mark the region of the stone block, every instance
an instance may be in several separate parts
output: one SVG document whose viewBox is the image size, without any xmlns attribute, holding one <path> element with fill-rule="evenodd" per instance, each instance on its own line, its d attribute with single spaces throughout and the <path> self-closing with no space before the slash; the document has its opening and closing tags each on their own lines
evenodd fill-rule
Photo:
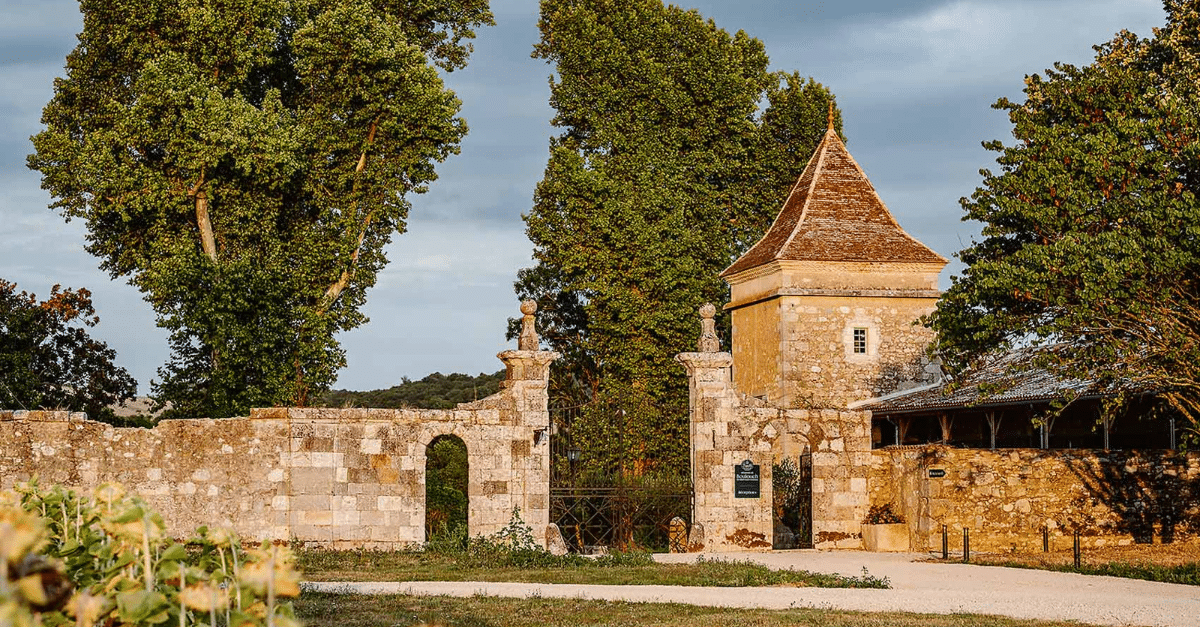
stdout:
<svg viewBox="0 0 1200 627">
<path fill-rule="evenodd" d="M 334 482 L 334 475 L 331 469 L 325 468 L 308 468 L 291 468 L 291 483 L 295 494 L 331 493 Z"/>
<path fill-rule="evenodd" d="M 405 508 L 407 499 L 396 496 L 381 496 L 377 496 L 376 509 L 379 511 L 384 511 L 388 512 L 399 511 Z"/>
<path fill-rule="evenodd" d="M 545 545 L 547 550 L 552 554 L 558 556 L 566 555 L 568 552 L 568 547 L 557 524 L 553 523 L 549 523 L 546 528 L 545 539 Z"/>
<path fill-rule="evenodd" d="M 341 526 L 350 525 L 357 525 L 361 524 L 360 518 L 361 514 L 358 510 L 346 510 L 341 509 L 332 511 L 332 524 Z"/>
<path fill-rule="evenodd" d="M 365 526 L 385 525 L 387 521 L 387 513 L 378 511 L 359 511 L 359 524 Z"/>
<path fill-rule="evenodd" d="M 299 511 L 299 524 L 316 526 L 331 525 L 333 522 L 333 512 L 326 510 L 324 511 Z"/>
</svg>

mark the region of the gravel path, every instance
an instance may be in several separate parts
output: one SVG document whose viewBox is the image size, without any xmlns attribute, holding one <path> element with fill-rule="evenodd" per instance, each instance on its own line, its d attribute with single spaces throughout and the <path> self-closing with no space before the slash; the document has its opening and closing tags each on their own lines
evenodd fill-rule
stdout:
<svg viewBox="0 0 1200 627">
<path fill-rule="evenodd" d="M 804 607 L 872 611 L 993 614 L 1017 618 L 1071 620 L 1100 625 L 1200 626 L 1200 587 L 1043 571 L 966 565 L 915 562 L 916 555 L 837 551 L 797 551 L 720 554 L 719 559 L 752 560 L 776 568 L 794 568 L 818 572 L 861 575 L 865 566 L 871 575 L 889 578 L 893 589 L 749 588 L 712 588 L 669 586 L 634 586 L 460 582 L 305 583 L 305 589 L 373 594 L 404 594 L 431 595 L 582 598 L 647 602 L 675 602 L 706 606 L 781 609 Z M 673 563 L 695 560 L 696 554 L 655 555 L 657 561 Z"/>
</svg>

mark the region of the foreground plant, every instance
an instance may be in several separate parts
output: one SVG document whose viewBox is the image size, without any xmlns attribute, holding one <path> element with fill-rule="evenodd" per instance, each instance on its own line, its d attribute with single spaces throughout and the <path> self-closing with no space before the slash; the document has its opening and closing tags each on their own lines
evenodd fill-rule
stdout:
<svg viewBox="0 0 1200 627">
<path fill-rule="evenodd" d="M 298 627 L 290 603 L 281 603 L 279 599 L 299 596 L 299 577 L 291 550 L 265 543 L 260 548 L 244 550 L 233 532 L 202 527 L 184 544 L 168 538 L 162 517 L 117 484 L 104 484 L 89 498 L 59 487 L 42 489 L 32 481 L 0 496 L 0 625 L 92 626 L 195 625 L 254 627 Z M 28 576 L 13 578 L 14 565 L 42 564 L 36 580 Z"/>
</svg>

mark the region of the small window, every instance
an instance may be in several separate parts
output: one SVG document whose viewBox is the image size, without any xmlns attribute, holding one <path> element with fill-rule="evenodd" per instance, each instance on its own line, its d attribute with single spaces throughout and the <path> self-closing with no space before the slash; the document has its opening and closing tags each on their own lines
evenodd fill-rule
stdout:
<svg viewBox="0 0 1200 627">
<path fill-rule="evenodd" d="M 853 328 L 853 354 L 867 354 L 867 328 Z"/>
</svg>

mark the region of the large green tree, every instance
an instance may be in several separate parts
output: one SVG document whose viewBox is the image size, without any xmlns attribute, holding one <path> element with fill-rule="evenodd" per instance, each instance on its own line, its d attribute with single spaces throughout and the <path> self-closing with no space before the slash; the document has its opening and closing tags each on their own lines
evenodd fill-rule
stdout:
<svg viewBox="0 0 1200 627">
<path fill-rule="evenodd" d="M 994 107 L 1008 111 L 1016 143 L 1006 146 L 997 140 L 984 146 L 999 153 L 1000 172 L 982 171 L 984 185 L 962 203 L 968 220 L 983 222 L 983 237 L 958 254 L 968 267 L 942 298 L 930 321 L 938 333 L 937 350 L 953 369 L 969 368 L 991 353 L 1025 343 L 1043 345 L 1036 363 L 1063 375 L 1093 379 L 1111 391 L 1128 394 L 1151 391 L 1194 418 L 1200 414 L 1200 212 L 1200 60 L 1198 0 L 1166 0 L 1167 24 L 1146 40 L 1124 31 L 1096 49 L 1096 61 L 1082 68 L 1059 63 L 1044 75 L 1027 76 L 1024 103 L 1001 99 Z"/>
<path fill-rule="evenodd" d="M 85 328 L 99 323 L 87 288 L 61 290 L 57 285 L 52 288 L 50 297 L 43 301 L 24 291 L 18 292 L 16 284 L 0 279 L 0 409 L 62 409 L 87 412 L 93 419 L 112 419 L 111 404 L 132 398 L 136 392 L 136 382 L 125 369 L 115 365 L 115 350 L 89 336 Z"/>
<path fill-rule="evenodd" d="M 717 275 L 765 231 L 825 129 L 831 94 L 818 84 L 795 75 L 771 74 L 762 43 L 741 31 L 731 35 L 697 13 L 654 0 L 542 0 L 539 41 L 533 55 L 554 65 L 550 102 L 561 134 L 551 139 L 549 160 L 526 221 L 537 264 L 519 274 L 517 292 L 540 301 L 539 329 L 548 345 L 566 355 L 555 370 L 555 402 L 565 404 L 600 401 L 602 416 L 586 416 L 574 426 L 577 438 L 622 442 L 627 461 L 642 470 L 663 462 L 674 465 L 686 459 L 686 381 L 674 355 L 694 347 L 699 330 L 696 309 L 703 302 L 725 303 L 728 291 Z M 758 104 L 766 97 L 771 105 L 764 113 Z"/>
<path fill-rule="evenodd" d="M 461 104 L 438 75 L 465 66 L 476 26 L 493 22 L 487 0 L 147 0 L 80 0 L 85 27 L 43 114 L 45 130 L 32 138 L 36 151 L 29 159 L 64 218 L 87 221 L 87 250 L 101 259 L 101 268 L 138 286 L 171 336 L 172 360 L 160 370 L 155 392 L 179 414 L 225 416 L 263 405 L 306 404 L 333 382 L 346 358 L 334 335 L 365 323 L 360 308 L 385 261 L 384 246 L 405 227 L 410 194 L 423 192 L 435 177 L 434 165 L 457 151 L 467 126 L 457 115 Z"/>
</svg>

